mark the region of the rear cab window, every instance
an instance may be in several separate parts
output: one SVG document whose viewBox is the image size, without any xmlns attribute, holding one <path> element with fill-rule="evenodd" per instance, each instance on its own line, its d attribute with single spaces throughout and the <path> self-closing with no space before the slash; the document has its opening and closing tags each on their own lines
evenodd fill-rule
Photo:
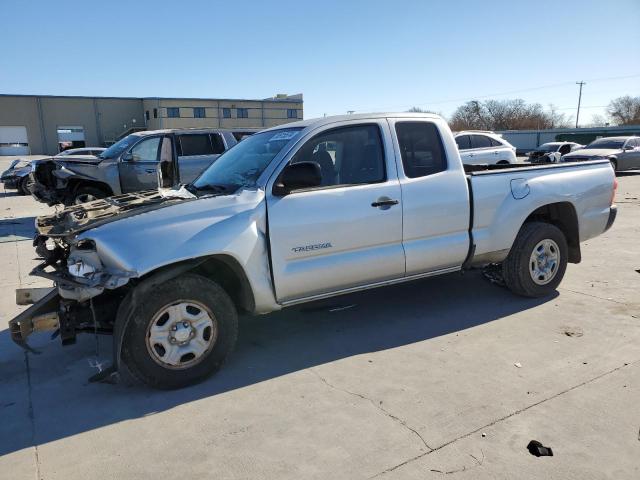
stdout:
<svg viewBox="0 0 640 480">
<path fill-rule="evenodd" d="M 447 166 L 447 161 L 442 142 L 439 132 L 435 124 L 427 122 L 396 122 L 395 127 L 402 160 L 403 168 L 406 176 L 410 178 L 416 178 L 431 175 L 446 170 Z"/>
</svg>

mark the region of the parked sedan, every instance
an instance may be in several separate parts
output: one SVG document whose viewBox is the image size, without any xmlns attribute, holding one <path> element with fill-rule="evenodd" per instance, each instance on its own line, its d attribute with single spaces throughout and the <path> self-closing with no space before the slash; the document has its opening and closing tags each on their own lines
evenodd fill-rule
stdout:
<svg viewBox="0 0 640 480">
<path fill-rule="evenodd" d="M 516 148 L 497 134 L 493 132 L 483 131 L 466 131 L 462 132 L 457 132 L 454 137 L 463 163 L 468 165 L 487 164 L 509 164 L 516 163 Z"/>
<path fill-rule="evenodd" d="M 562 156 L 584 147 L 583 145 L 573 142 L 548 142 L 539 146 L 534 150 L 527 153 L 530 163 L 558 163 Z"/>
<path fill-rule="evenodd" d="M 607 159 L 610 161 L 614 171 L 620 171 L 636 169 L 640 169 L 640 137 L 636 136 L 622 136 L 620 137 L 607 137 L 598 139 L 592 142 L 582 149 L 576 151 L 563 156 L 561 161 L 568 162 L 572 162 L 592 160 Z"/>
</svg>

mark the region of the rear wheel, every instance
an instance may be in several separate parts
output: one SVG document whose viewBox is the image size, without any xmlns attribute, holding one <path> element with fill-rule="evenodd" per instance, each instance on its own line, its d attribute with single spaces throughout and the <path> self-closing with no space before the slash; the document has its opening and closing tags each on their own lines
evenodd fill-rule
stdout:
<svg viewBox="0 0 640 480">
<path fill-rule="evenodd" d="M 503 263 L 503 276 L 506 286 L 513 292 L 519 295 L 529 297 L 541 297 L 552 293 L 560 283 L 566 270 L 568 255 L 568 248 L 565 236 L 561 230 L 554 225 L 542 222 L 530 222 L 524 224 L 517 236 L 508 256 Z"/>
<path fill-rule="evenodd" d="M 238 330 L 237 313 L 229 295 L 215 282 L 196 274 L 186 274 L 168 281 L 148 291 L 139 299 L 130 319 L 123 340 L 122 359 L 135 377 L 154 388 L 167 389 L 179 388 L 200 382 L 215 373 L 220 367 L 235 345 Z"/>
</svg>

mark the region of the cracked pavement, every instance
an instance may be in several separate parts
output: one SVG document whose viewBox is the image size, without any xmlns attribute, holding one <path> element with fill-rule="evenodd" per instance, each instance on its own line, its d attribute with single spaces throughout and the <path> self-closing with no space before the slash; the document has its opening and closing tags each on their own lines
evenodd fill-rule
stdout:
<svg viewBox="0 0 640 480">
<path fill-rule="evenodd" d="M 10 341 L 5 322 L 17 314 L 13 290 L 19 286 L 42 286 L 44 282 L 26 275 L 34 262 L 28 231 L 34 216 L 49 210 L 29 198 L 0 193 L 0 286 L 0 479 L 76 479 L 271 478 L 420 479 L 441 477 L 483 479 L 640 479 L 640 273 L 640 174 L 619 175 L 618 219 L 609 233 L 583 244 L 583 264 L 570 265 L 557 296 L 540 300 L 520 299 L 484 280 L 477 272 L 451 275 L 362 293 L 255 318 L 242 318 L 237 351 L 217 376 L 200 385 L 179 391 L 157 392 L 124 382 L 116 385 L 87 383 L 96 363 L 109 364 L 110 338 L 99 338 L 100 356 L 96 359 L 95 338 L 85 334 L 74 347 L 64 347 L 44 334 L 34 339 L 40 355 L 26 354 Z M 554 449 L 554 457 L 532 457 L 525 448 L 533 438 Z"/>
</svg>

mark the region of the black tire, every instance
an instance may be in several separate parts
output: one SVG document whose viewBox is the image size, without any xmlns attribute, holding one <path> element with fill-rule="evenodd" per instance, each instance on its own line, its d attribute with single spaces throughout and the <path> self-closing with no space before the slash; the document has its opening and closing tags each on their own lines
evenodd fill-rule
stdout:
<svg viewBox="0 0 640 480">
<path fill-rule="evenodd" d="M 29 177 L 25 176 L 18 182 L 18 186 L 17 190 L 20 195 L 30 195 L 30 192 L 27 185 L 28 185 Z"/>
<path fill-rule="evenodd" d="M 106 198 L 108 195 L 105 191 L 99 188 L 92 186 L 84 186 L 80 185 L 75 191 L 72 197 L 68 201 L 67 205 L 75 205 L 102 198 Z"/>
<path fill-rule="evenodd" d="M 610 159 L 610 162 L 614 172 L 614 175 L 617 171 L 617 161 L 614 159 Z"/>
<path fill-rule="evenodd" d="M 561 282 L 566 270 L 568 255 L 568 247 L 566 238 L 562 231 L 554 225 L 543 222 L 528 222 L 522 226 L 507 257 L 502 266 L 502 273 L 506 285 L 514 294 L 534 298 L 546 296 L 552 293 Z M 541 242 L 547 239 L 553 241 L 558 247 L 559 258 L 556 266 L 552 273 L 552 279 L 543 285 L 536 283 L 533 278 L 534 274 L 530 273 L 531 264 L 530 260 L 535 247 Z"/>
<path fill-rule="evenodd" d="M 161 389 L 175 389 L 199 383 L 217 372 L 236 344 L 238 332 L 238 321 L 236 309 L 229 295 L 215 282 L 196 274 L 184 274 L 159 285 L 147 291 L 134 307 L 124 334 L 121 357 L 129 370 L 134 377 L 151 387 Z M 158 313 L 169 304 L 179 301 L 195 301 L 207 307 L 213 315 L 216 326 L 216 336 L 212 346 L 194 365 L 177 369 L 161 365 L 158 360 L 153 358 L 147 340 L 151 324 Z"/>
</svg>

